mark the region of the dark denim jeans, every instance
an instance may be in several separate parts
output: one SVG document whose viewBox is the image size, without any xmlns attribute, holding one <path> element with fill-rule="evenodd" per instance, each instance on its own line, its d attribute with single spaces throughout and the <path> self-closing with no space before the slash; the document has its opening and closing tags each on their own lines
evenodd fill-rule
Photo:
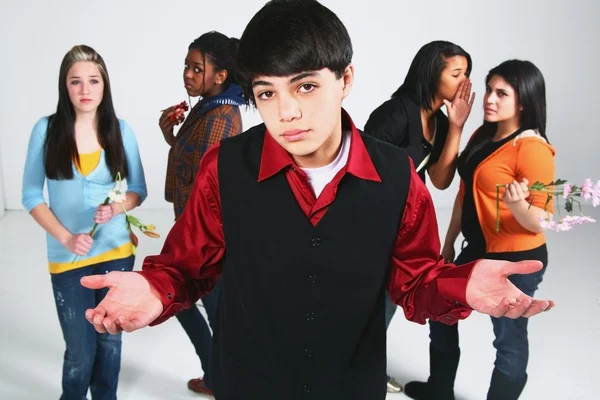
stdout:
<svg viewBox="0 0 600 400">
<path fill-rule="evenodd" d="M 66 347 L 64 358 L 62 378 L 62 392 L 61 400 L 85 400 L 89 387 L 93 400 L 115 400 L 116 396 L 121 356 L 121 335 L 100 334 L 95 331 L 94 326 L 85 319 L 85 313 L 86 309 L 95 307 L 106 295 L 109 289 L 91 290 L 83 287 L 80 282 L 81 277 L 98 274 L 104 274 L 114 271 L 132 271 L 134 263 L 134 255 L 127 258 L 109 261 L 57 274 L 51 274 L 51 279 L 57 311 Z"/>
<path fill-rule="evenodd" d="M 525 379 L 529 355 L 528 330 L 527 332 L 528 318 L 511 319 L 506 317 L 498 318 L 491 317 L 495 338 L 493 344 L 496 349 L 496 356 L 495 365 L 498 370 L 508 377 L 517 380 Z M 450 326 L 440 322 L 429 321 L 431 345 L 437 350 L 446 353 L 455 353 L 459 351 L 458 323 Z M 521 275 L 516 274 L 509 276 L 509 280 L 526 295 L 533 296 L 543 278 L 547 263 L 547 259 L 543 269 L 533 274 Z M 454 262 L 459 265 L 470 262 L 482 257 L 491 258 L 497 258 L 490 254 L 486 255 L 472 249 L 468 245 Z"/>
<path fill-rule="evenodd" d="M 385 317 L 386 331 L 398 307 L 395 303 L 392 302 L 388 291 L 386 289 L 385 304 Z"/>
<path fill-rule="evenodd" d="M 385 318 L 386 330 L 387 330 L 392 319 L 398 307 L 396 304 L 392 302 L 388 292 L 386 289 L 385 302 Z M 388 383 L 390 381 L 390 377 L 388 374 L 387 379 Z"/>
<path fill-rule="evenodd" d="M 207 387 L 210 387 L 209 373 L 212 354 L 212 336 L 207 323 L 205 319 L 198 309 L 196 305 L 177 313 L 176 316 L 191 341 L 200 360 L 204 374 L 204 379 Z M 220 279 L 213 290 L 201 298 L 206 311 L 210 326 L 214 330 L 220 290 Z"/>
</svg>

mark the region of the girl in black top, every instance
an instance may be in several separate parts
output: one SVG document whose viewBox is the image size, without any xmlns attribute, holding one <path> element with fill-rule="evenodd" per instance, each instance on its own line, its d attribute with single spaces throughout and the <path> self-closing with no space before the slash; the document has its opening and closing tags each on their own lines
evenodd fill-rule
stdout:
<svg viewBox="0 0 600 400">
<path fill-rule="evenodd" d="M 461 134 L 475 98 L 475 93 L 471 93 L 471 82 L 469 78 L 472 67 L 471 56 L 457 45 L 444 41 L 434 41 L 423 46 L 418 52 L 412 62 L 404 82 L 389 99 L 372 112 L 364 128 L 365 133 L 371 135 L 405 149 L 411 158 L 421 177 L 425 182 L 425 171 L 427 171 L 432 183 L 437 189 L 444 190 L 450 186 L 455 173 Z M 445 104 L 448 116 L 440 110 Z"/>
<path fill-rule="evenodd" d="M 414 57 L 404 82 L 389 99 L 372 112 L 364 128 L 365 133 L 405 149 L 411 158 L 421 178 L 425 182 L 425 171 L 427 171 L 433 185 L 442 191 L 449 187 L 455 174 L 459 146 L 463 127 L 470 113 L 475 96 L 471 91 L 471 82 L 469 78 L 472 67 L 471 56 L 458 45 L 445 41 L 433 41 L 423 46 Z M 397 308 L 387 296 L 386 301 L 386 327 L 388 326 Z M 403 388 L 392 378 L 388 377 L 388 392 L 399 392 Z M 448 117 L 441 109 L 445 104 Z"/>
</svg>

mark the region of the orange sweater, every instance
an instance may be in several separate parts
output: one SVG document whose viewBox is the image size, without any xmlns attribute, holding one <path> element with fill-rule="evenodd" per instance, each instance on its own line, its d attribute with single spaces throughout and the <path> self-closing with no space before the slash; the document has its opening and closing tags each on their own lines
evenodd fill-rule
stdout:
<svg viewBox="0 0 600 400">
<path fill-rule="evenodd" d="M 510 183 L 514 180 L 521 182 L 524 177 L 532 184 L 537 181 L 548 184 L 555 179 L 554 148 L 550 145 L 536 132 L 532 130 L 527 130 L 518 135 L 515 139 L 505 144 L 480 163 L 475 170 L 473 180 L 473 191 L 474 201 L 480 225 L 486 242 L 487 252 L 512 252 L 529 250 L 543 245 L 546 241 L 544 233 L 534 233 L 522 227 L 514 217 L 508 207 L 502 200 L 504 189 L 500 188 L 499 212 L 500 216 L 500 231 L 496 232 L 496 184 Z M 535 191 L 530 193 L 530 197 L 526 200 L 534 206 L 554 212 L 554 205 L 552 199 L 546 206 L 547 194 Z M 459 199 L 462 206 L 464 196 L 464 181 L 460 180 Z"/>
</svg>

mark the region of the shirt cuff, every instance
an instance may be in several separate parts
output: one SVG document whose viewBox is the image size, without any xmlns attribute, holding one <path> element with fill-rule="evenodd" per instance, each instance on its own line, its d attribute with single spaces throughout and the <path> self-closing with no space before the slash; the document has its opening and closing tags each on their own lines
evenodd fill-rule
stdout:
<svg viewBox="0 0 600 400">
<path fill-rule="evenodd" d="M 478 260 L 445 270 L 437 279 L 438 289 L 441 295 L 447 299 L 454 302 L 457 305 L 461 305 L 470 308 L 466 299 L 466 291 L 468 282 L 473 269 Z"/>
<path fill-rule="evenodd" d="M 138 271 L 134 271 L 144 277 L 159 295 L 163 306 L 163 312 L 153 321 L 148 326 L 155 326 L 160 324 L 174 315 L 182 309 L 183 309 L 181 302 L 176 300 L 176 291 L 171 281 L 171 278 L 168 273 L 159 269 L 154 270 Z"/>
<path fill-rule="evenodd" d="M 437 319 L 441 322 L 449 325 L 454 324 L 460 320 L 468 317 L 471 313 L 472 309 L 467 302 L 466 297 L 466 291 L 469 279 L 473 269 L 477 261 L 476 261 L 445 270 L 438 278 L 437 283 L 438 290 L 442 297 L 446 299 L 451 307 L 448 313 Z"/>
</svg>

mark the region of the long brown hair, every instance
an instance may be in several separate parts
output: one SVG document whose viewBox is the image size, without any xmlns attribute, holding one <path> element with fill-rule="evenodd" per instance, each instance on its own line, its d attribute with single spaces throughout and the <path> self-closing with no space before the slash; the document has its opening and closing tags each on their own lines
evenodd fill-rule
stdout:
<svg viewBox="0 0 600 400">
<path fill-rule="evenodd" d="M 67 75 L 72 66 L 77 62 L 92 62 L 97 65 L 104 83 L 103 98 L 97 110 L 97 130 L 99 143 L 104 150 L 107 164 L 113 178 L 120 172 L 122 178 L 126 178 L 128 174 L 127 162 L 120 128 L 113 104 L 108 73 L 104 60 L 93 48 L 85 45 L 77 45 L 67 52 L 62 61 L 60 68 L 58 86 L 59 95 L 56 112 L 49 117 L 49 123 L 45 146 L 45 154 L 44 161 L 46 176 L 50 179 L 73 179 L 72 162 L 79 162 L 79 155 L 75 139 L 74 127 L 76 116 L 73 105 L 70 100 L 67 87 Z"/>
</svg>

